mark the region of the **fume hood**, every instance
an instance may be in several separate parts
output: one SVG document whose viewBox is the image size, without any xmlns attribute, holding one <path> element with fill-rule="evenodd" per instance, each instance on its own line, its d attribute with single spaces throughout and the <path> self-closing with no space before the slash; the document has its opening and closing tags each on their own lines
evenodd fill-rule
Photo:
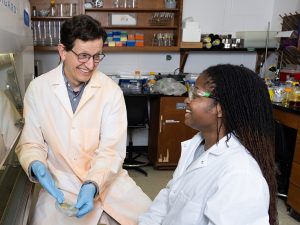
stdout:
<svg viewBox="0 0 300 225">
<path fill-rule="evenodd" d="M 22 113 L 23 107 L 22 100 L 27 86 L 33 76 L 34 66 L 33 46 L 30 16 L 30 5 L 28 0 L 5 0 L 0 2 L 0 225 L 4 225 L 26 224 L 29 212 L 33 187 L 17 160 L 14 153 L 14 149 L 22 128 Z"/>
</svg>

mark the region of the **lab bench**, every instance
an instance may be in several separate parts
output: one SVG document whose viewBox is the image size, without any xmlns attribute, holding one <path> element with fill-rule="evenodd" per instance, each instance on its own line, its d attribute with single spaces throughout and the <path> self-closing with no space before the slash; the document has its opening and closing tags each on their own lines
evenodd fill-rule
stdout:
<svg viewBox="0 0 300 225">
<path fill-rule="evenodd" d="M 287 127 L 293 129 L 295 134 L 294 143 L 294 149 L 292 149 L 293 155 L 290 175 L 289 179 L 289 183 L 287 200 L 287 204 L 291 207 L 292 213 L 294 213 L 297 218 L 300 213 L 300 108 L 298 109 L 286 107 L 280 104 L 273 104 L 273 116 L 275 120 Z"/>
</svg>

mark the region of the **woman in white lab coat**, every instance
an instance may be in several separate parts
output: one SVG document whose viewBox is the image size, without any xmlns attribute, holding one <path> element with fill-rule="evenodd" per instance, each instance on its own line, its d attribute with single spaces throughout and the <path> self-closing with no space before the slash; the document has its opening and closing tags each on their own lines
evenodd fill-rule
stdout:
<svg viewBox="0 0 300 225">
<path fill-rule="evenodd" d="M 231 65 L 219 65 L 208 68 L 198 78 L 186 101 L 185 124 L 201 132 L 191 139 L 182 143 L 182 154 L 177 168 L 174 173 L 173 178 L 155 199 L 148 211 L 139 217 L 139 225 L 182 225 L 258 225 L 277 224 L 276 199 L 276 187 L 274 159 L 274 139 L 272 109 L 266 85 L 256 74 L 247 68 Z"/>
</svg>

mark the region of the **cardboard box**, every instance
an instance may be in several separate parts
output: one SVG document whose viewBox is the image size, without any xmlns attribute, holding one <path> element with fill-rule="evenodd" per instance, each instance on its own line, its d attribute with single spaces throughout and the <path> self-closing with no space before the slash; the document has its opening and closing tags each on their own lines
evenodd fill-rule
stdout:
<svg viewBox="0 0 300 225">
<path fill-rule="evenodd" d="M 136 14 L 134 13 L 111 13 L 111 24 L 112 26 L 117 25 L 136 25 L 137 23 Z"/>
</svg>

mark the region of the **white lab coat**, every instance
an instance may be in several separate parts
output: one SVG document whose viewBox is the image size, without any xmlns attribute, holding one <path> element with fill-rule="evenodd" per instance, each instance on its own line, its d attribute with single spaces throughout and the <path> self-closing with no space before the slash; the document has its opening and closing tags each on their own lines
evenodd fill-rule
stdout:
<svg viewBox="0 0 300 225">
<path fill-rule="evenodd" d="M 32 179 L 29 169 L 31 163 L 35 160 L 39 160 L 47 166 L 57 185 L 64 193 L 66 197 L 76 202 L 77 196 L 83 182 L 87 180 L 94 181 L 98 185 L 100 192 L 94 204 L 94 210 L 80 219 L 65 216 L 54 207 L 54 199 L 47 192 L 42 190 L 38 199 L 31 224 L 38 225 L 67 225 L 71 224 L 90 225 L 96 225 L 103 210 L 121 224 L 128 225 L 136 224 L 138 215 L 147 209 L 151 201 L 134 182 L 122 168 L 123 161 L 126 154 L 126 137 L 127 127 L 126 108 L 122 91 L 114 81 L 102 73 L 96 71 L 85 88 L 81 99 L 75 113 L 73 113 L 62 73 L 62 64 L 53 70 L 33 80 L 27 89 L 24 101 L 24 110 L 25 124 L 16 152 L 23 168 L 27 173 L 30 179 Z"/>
<path fill-rule="evenodd" d="M 268 210 L 269 206 L 269 193 L 268 186 L 257 163 L 249 153 L 239 142 L 233 135 L 226 145 L 226 137 L 222 138 L 219 142 L 206 151 L 204 151 L 199 158 L 190 165 L 197 147 L 202 140 L 201 134 L 197 134 L 192 139 L 182 143 L 182 154 L 178 166 L 173 174 L 173 178 L 168 184 L 166 188 L 162 189 L 150 207 L 148 211 L 139 217 L 139 225 L 204 225 L 265 225 L 269 224 Z"/>
</svg>

